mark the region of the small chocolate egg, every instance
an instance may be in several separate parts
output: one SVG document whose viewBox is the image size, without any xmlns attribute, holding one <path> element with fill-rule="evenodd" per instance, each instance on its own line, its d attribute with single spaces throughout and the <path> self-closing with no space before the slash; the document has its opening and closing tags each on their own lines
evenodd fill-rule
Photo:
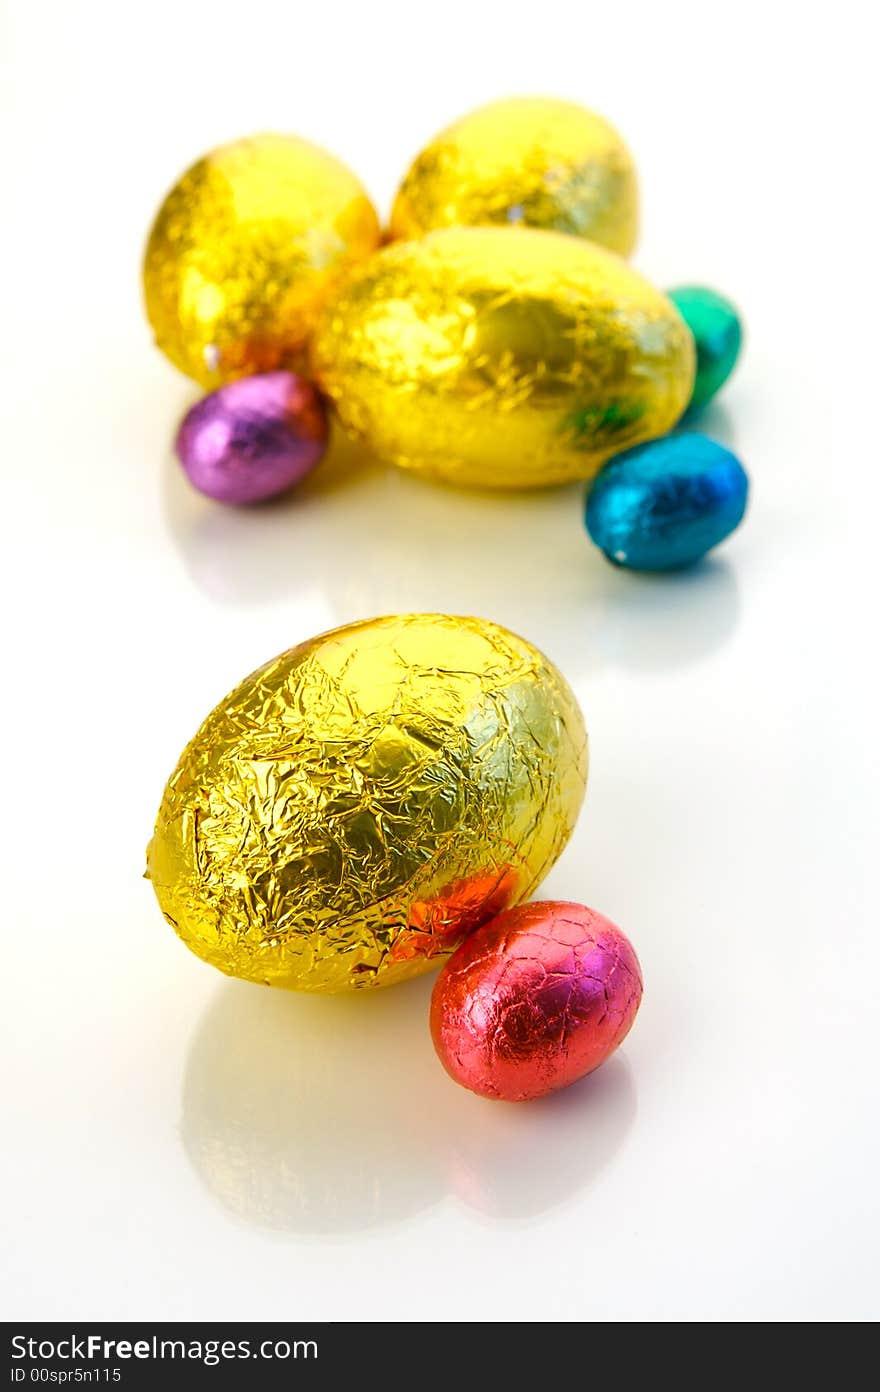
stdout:
<svg viewBox="0 0 880 1392">
<path fill-rule="evenodd" d="M 687 286 L 669 290 L 668 295 L 694 336 L 697 359 L 695 382 L 689 409 L 696 411 L 705 405 L 717 392 L 730 376 L 736 364 L 741 347 L 743 334 L 741 319 L 736 307 L 722 295 L 705 287 Z"/>
<path fill-rule="evenodd" d="M 602 1064 L 622 1042 L 634 1021 L 642 997 L 642 978 L 638 959 L 628 939 L 612 922 L 593 910 L 577 903 L 549 901 L 528 903 L 504 912 L 469 936 L 440 973 L 432 995 L 430 1022 L 435 1049 L 448 1073 L 459 1084 L 484 1097 L 512 1101 L 531 1100 L 575 1082 Z"/>
<path fill-rule="evenodd" d="M 531 894 L 567 842 L 583 800 L 587 773 L 587 738 L 578 704 L 562 676 L 534 647 L 494 623 L 471 618 L 424 614 L 386 617 L 349 625 L 300 644 L 248 677 L 214 709 L 181 756 L 164 793 L 148 855 L 148 872 L 165 918 L 192 951 L 231 976 L 289 989 L 330 993 L 391 984 L 434 968 L 479 924 Z"/>
<path fill-rule="evenodd" d="M 748 478 L 739 460 L 727 449 L 704 436 L 693 432 L 672 435 L 641 445 L 612 459 L 598 474 L 587 496 L 586 527 L 592 540 L 614 564 L 635 570 L 662 571 L 677 569 L 692 564 L 729 535 L 741 522 L 747 504 Z"/>
<path fill-rule="evenodd" d="M 326 414 L 320 396 L 309 383 L 289 372 L 279 371 L 236 380 L 207 395 L 190 409 L 180 425 L 175 446 L 180 462 L 191 483 L 210 498 L 229 504 L 249 504 L 272 498 L 292 487 L 316 466 L 325 451 L 327 436 Z"/>
<path fill-rule="evenodd" d="M 282 367 L 299 368 L 319 310 L 352 265 L 370 254 L 380 242 L 378 217 L 357 177 L 327 152 L 294 136 L 267 134 L 232 142 L 205 155 L 182 176 L 164 200 L 150 232 L 143 271 L 147 314 L 158 346 L 179 369 L 209 389 L 238 377 Z"/>
<path fill-rule="evenodd" d="M 385 247 L 356 270 L 324 313 L 313 342 L 312 371 L 324 391 L 332 398 L 344 427 L 378 454 L 408 470 L 467 486 L 506 489 L 538 487 L 592 476 L 610 454 L 668 431 L 677 421 L 692 395 L 694 340 L 671 302 L 613 253 L 579 238 L 522 227 L 456 227 Z"/>
<path fill-rule="evenodd" d="M 413 238 L 437 228 L 458 225 L 517 224 L 584 237 L 627 256 L 637 240 L 638 192 L 636 173 L 630 153 L 615 129 L 598 114 L 567 101 L 535 98 L 516 98 L 498 101 L 470 113 L 437 135 L 415 160 L 404 179 L 393 205 L 390 228 L 392 239 Z"/>
</svg>

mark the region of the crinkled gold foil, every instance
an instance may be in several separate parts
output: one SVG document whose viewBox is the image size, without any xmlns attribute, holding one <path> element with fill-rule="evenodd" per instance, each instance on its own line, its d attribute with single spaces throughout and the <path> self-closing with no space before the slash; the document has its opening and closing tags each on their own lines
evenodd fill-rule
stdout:
<svg viewBox="0 0 880 1392">
<path fill-rule="evenodd" d="M 612 126 L 597 114 L 575 104 L 553 99 L 516 98 L 495 102 L 465 116 L 435 137 L 419 154 L 404 179 L 393 206 L 390 228 L 392 238 L 412 238 L 437 228 L 456 225 L 519 224 L 586 237 L 625 256 L 635 245 L 638 227 L 638 189 L 636 171 L 627 147 Z"/>
<path fill-rule="evenodd" d="M 148 873 L 166 919 L 194 953 L 230 975 L 285 988 L 329 992 L 394 983 L 437 966 L 479 924 L 529 895 L 562 851 L 582 804 L 587 774 L 587 739 L 579 706 L 561 674 L 530 644 L 489 621 L 440 615 L 378 618 L 341 628 L 293 648 L 251 675 L 213 711 L 184 752 L 167 786 L 148 853 Z"/>
<path fill-rule="evenodd" d="M 323 304 L 351 266 L 372 252 L 381 238 L 377 216 L 360 182 L 344 165 L 320 148 L 290 135 L 260 135 L 220 147 L 199 160 L 180 179 L 163 202 L 150 233 L 144 261 L 144 288 L 147 312 L 158 346 L 182 371 L 210 390 L 233 378 L 282 367 L 300 368 L 305 346 Z"/>
<path fill-rule="evenodd" d="M 324 312 L 312 345 L 313 369 L 349 433 L 406 469 L 466 485 L 501 488 L 533 487 L 591 477 L 611 454 L 669 431 L 687 406 L 693 385 L 695 361 L 693 337 L 671 302 L 614 254 L 579 238 L 522 228 L 451 228 L 384 248 L 359 267 Z"/>
</svg>

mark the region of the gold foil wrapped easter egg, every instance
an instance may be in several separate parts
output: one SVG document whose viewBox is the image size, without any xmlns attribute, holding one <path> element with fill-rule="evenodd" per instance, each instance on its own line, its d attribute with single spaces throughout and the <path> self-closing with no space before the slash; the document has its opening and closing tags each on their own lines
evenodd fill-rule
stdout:
<svg viewBox="0 0 880 1392">
<path fill-rule="evenodd" d="M 451 228 L 384 248 L 354 273 L 323 315 L 313 343 L 313 369 L 348 431 L 381 455 L 410 470 L 461 484 L 495 488 L 532 487 L 591 477 L 611 454 L 669 431 L 689 403 L 694 377 L 695 355 L 693 337 L 672 303 L 614 254 L 579 238 L 522 228 Z"/>
<path fill-rule="evenodd" d="M 147 313 L 158 345 L 176 366 L 208 389 L 232 379 L 281 367 L 297 369 L 322 304 L 352 266 L 375 250 L 381 234 L 376 214 L 360 182 L 344 165 L 322 149 L 293 136 L 261 135 L 215 149 L 191 167 L 167 195 L 152 227 L 145 255 L 144 284 Z"/>
<path fill-rule="evenodd" d="M 212 712 L 184 752 L 166 788 L 148 855 L 148 873 L 167 921 L 195 953 L 228 974 L 279 987 L 329 993 L 397 982 L 439 965 L 475 927 L 531 895 L 569 838 L 584 796 L 588 742 L 577 701 L 559 672 L 531 645 L 490 621 L 430 614 L 388 617 L 352 624 L 299 645 L 252 674 Z"/>
<path fill-rule="evenodd" d="M 436 228 L 457 225 L 518 224 L 585 237 L 626 256 L 635 246 L 638 228 L 638 183 L 632 157 L 617 132 L 600 116 L 576 104 L 555 100 L 520 98 L 495 102 L 468 115 L 439 134 L 417 157 L 403 181 L 393 207 L 390 230 L 392 238 L 413 238 Z"/>
</svg>

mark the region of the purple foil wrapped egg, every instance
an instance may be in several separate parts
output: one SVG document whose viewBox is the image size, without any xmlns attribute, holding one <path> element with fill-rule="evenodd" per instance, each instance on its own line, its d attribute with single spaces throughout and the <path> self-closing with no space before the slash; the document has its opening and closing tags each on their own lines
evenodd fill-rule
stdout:
<svg viewBox="0 0 880 1392">
<path fill-rule="evenodd" d="M 275 497 L 301 481 L 318 464 L 326 447 L 328 428 L 324 405 L 314 386 L 290 372 L 278 371 L 234 380 L 199 400 L 184 417 L 177 435 L 175 448 L 185 473 L 194 487 L 209 497 L 228 504 L 251 504 Z"/>
</svg>

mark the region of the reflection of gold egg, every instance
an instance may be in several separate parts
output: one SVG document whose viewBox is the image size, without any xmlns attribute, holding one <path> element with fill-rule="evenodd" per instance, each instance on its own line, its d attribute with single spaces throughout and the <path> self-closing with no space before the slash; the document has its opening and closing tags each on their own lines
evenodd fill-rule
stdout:
<svg viewBox="0 0 880 1392">
<path fill-rule="evenodd" d="M 636 242 L 638 219 L 637 179 L 631 156 L 619 135 L 602 117 L 575 104 L 557 100 L 519 98 L 495 102 L 469 114 L 436 136 L 414 161 L 397 194 L 391 218 L 391 235 L 395 240 L 416 237 L 432 229 L 456 225 L 519 224 L 583 236 L 627 256 Z"/>
<path fill-rule="evenodd" d="M 689 402 L 694 376 L 694 340 L 672 303 L 614 254 L 579 238 L 525 228 L 450 228 L 386 247 L 357 269 L 325 311 L 312 344 L 313 367 L 320 384 L 334 402 L 344 427 L 379 455 L 413 471 L 466 485 L 502 488 L 532 487 L 591 477 L 611 454 L 669 431 Z"/>
<path fill-rule="evenodd" d="M 587 770 L 586 734 L 576 700 L 559 672 L 526 641 L 487 621 L 430 614 L 381 618 L 347 626 L 304 643 L 251 675 L 213 711 L 184 752 L 166 788 L 148 855 L 149 875 L 167 921 L 195 953 L 230 975 L 285 988 L 329 993 L 390 983 L 421 974 L 445 960 L 470 930 L 531 894 L 567 843 L 583 799 Z"/>
<path fill-rule="evenodd" d="M 562 1201 L 591 1182 L 618 1148 L 634 1118 L 633 1074 L 620 1054 L 584 1082 L 530 1107 L 489 1107 L 449 1081 L 436 1059 L 426 1025 L 430 995 L 418 980 L 396 990 L 323 997 L 260 992 L 238 983 L 222 985 L 207 1008 L 191 1043 L 183 1090 L 182 1141 L 196 1171 L 212 1195 L 241 1220 L 275 1232 L 330 1233 L 356 1232 L 408 1218 L 453 1195 L 482 1214 L 519 1222 Z"/>
<path fill-rule="evenodd" d="M 238 141 L 211 152 L 191 167 L 168 194 L 154 222 L 145 254 L 144 281 L 147 312 L 159 347 L 180 369 L 207 388 L 250 373 L 301 365 L 303 350 L 321 307 L 350 266 L 369 254 L 379 242 L 380 230 L 375 211 L 357 178 L 334 157 L 310 143 L 292 136 L 264 135 Z"/>
</svg>

